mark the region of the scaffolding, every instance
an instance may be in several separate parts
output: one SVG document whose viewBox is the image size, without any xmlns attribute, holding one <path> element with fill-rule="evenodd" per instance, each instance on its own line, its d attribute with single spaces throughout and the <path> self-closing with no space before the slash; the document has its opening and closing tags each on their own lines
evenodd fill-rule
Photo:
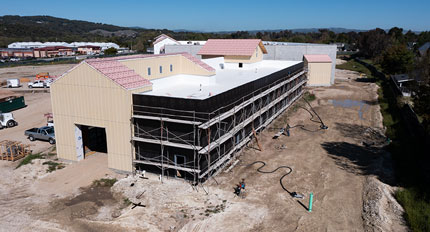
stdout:
<svg viewBox="0 0 430 232">
<path fill-rule="evenodd" d="M 133 101 L 133 114 L 132 122 L 133 130 L 132 144 L 135 154 L 133 161 L 136 171 L 142 168 L 156 167 L 160 170 L 163 178 L 165 174 L 185 177 L 195 184 L 203 182 L 224 168 L 230 160 L 233 160 L 239 150 L 250 141 L 256 133 L 262 130 L 293 103 L 302 96 L 307 80 L 303 66 L 287 71 L 270 78 L 275 80 L 233 101 L 218 108 L 212 109 L 214 104 L 210 105 L 203 100 L 191 102 L 197 110 L 207 107 L 208 111 L 201 111 L 166 107 L 165 104 L 157 103 L 158 105 L 139 104 L 139 100 Z M 134 97 L 146 97 L 142 95 Z M 184 99 L 191 101 L 195 99 Z"/>
</svg>

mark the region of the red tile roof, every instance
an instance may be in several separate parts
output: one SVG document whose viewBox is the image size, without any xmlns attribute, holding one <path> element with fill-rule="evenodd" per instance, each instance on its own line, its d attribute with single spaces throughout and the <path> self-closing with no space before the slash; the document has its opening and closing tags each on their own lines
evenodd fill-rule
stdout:
<svg viewBox="0 0 430 232">
<path fill-rule="evenodd" d="M 195 57 L 188 53 L 181 53 L 182 57 L 183 56 L 194 63 L 207 70 L 208 71 L 212 72 L 216 70 L 207 64 L 203 62 L 199 59 Z"/>
<path fill-rule="evenodd" d="M 206 70 L 212 72 L 216 70 L 205 63 L 198 59 L 187 53 L 174 53 L 172 54 L 144 55 L 137 55 L 123 56 L 107 58 L 103 58 L 89 59 L 85 61 L 88 64 L 94 68 L 113 81 L 126 89 L 133 89 L 142 87 L 147 86 L 153 84 L 148 80 L 138 74 L 133 70 L 129 68 L 119 61 L 131 59 L 159 57 L 177 55 L 181 55 Z"/>
<path fill-rule="evenodd" d="M 117 60 L 91 59 L 93 60 L 84 61 L 91 66 L 116 83 L 126 89 L 132 89 L 151 85 L 151 82 L 139 75 L 133 70 L 129 68 Z"/>
<path fill-rule="evenodd" d="M 322 55 L 306 54 L 308 55 L 304 55 L 304 57 L 308 62 L 313 63 L 325 63 L 332 62 L 331 58 L 327 55 L 324 54 Z"/>
<path fill-rule="evenodd" d="M 267 53 L 265 48 L 260 39 L 209 39 L 201 49 L 198 53 L 198 55 L 220 55 L 224 56 L 227 55 L 248 56 L 252 56 L 258 45 L 263 51 L 263 53 Z"/>
<path fill-rule="evenodd" d="M 72 48 L 64 46 L 48 46 L 50 47 L 34 48 L 35 51 L 50 51 L 64 49 L 72 50 Z"/>
<path fill-rule="evenodd" d="M 80 48 L 89 48 L 100 49 L 101 47 L 100 46 L 88 45 L 85 45 L 77 47 Z"/>
</svg>

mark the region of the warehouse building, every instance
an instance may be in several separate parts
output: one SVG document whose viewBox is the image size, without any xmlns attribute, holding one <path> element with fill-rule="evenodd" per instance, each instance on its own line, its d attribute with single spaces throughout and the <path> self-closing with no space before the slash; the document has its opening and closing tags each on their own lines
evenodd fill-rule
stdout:
<svg viewBox="0 0 430 232">
<path fill-rule="evenodd" d="M 0 57 L 23 57 L 21 58 L 30 57 L 34 57 L 34 54 L 33 49 L 20 49 L 6 48 L 2 48 L 4 49 L 0 49 Z"/>
<path fill-rule="evenodd" d="M 261 41 L 228 41 L 229 53 L 225 55 L 223 48 L 208 42 L 202 54 L 208 51 L 219 52 L 203 61 L 187 53 L 151 55 L 139 55 L 87 60 L 81 63 L 56 80 L 51 87 L 52 104 L 56 125 L 57 152 L 60 158 L 79 161 L 85 158 L 85 151 L 90 150 L 107 153 L 109 167 L 118 170 L 130 172 L 137 170 L 145 170 L 162 174 L 186 178 L 195 182 L 203 181 L 217 172 L 249 141 L 254 134 L 265 127 L 302 95 L 306 81 L 304 65 L 303 61 L 252 60 L 257 50 L 261 56 L 265 49 Z M 240 67 L 239 63 L 247 64 Z"/>
<path fill-rule="evenodd" d="M 147 49 L 148 54 L 149 53 L 158 54 L 164 54 L 165 52 L 165 46 L 168 45 L 189 45 L 190 49 L 193 45 L 203 45 L 207 42 L 205 41 L 178 41 L 169 36 L 165 34 L 161 34 L 153 39 L 152 47 Z M 192 52 L 186 51 L 181 51 L 183 52 L 187 52 L 191 54 L 193 54 Z"/>
<path fill-rule="evenodd" d="M 121 48 L 117 44 L 110 42 L 74 42 L 70 43 L 64 42 L 15 42 L 8 45 L 8 48 L 27 49 L 39 48 L 52 47 L 60 46 L 72 48 L 77 48 L 81 46 L 96 46 L 101 47 L 102 52 L 103 51 L 109 48 L 113 48 L 117 49 Z"/>
</svg>

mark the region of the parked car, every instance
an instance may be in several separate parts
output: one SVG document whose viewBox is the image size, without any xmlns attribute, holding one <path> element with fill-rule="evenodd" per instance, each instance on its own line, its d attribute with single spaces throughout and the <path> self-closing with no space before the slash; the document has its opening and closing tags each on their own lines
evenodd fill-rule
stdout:
<svg viewBox="0 0 430 232">
<path fill-rule="evenodd" d="M 8 128 L 13 127 L 18 125 L 18 124 L 15 120 L 12 113 L 0 113 L 0 129 L 2 129 L 6 127 Z"/>
<path fill-rule="evenodd" d="M 55 136 L 54 127 L 44 126 L 45 127 L 38 128 L 34 128 L 27 130 L 26 130 L 24 134 L 27 136 L 30 141 L 40 140 L 49 141 L 50 144 L 55 144 Z"/>
<path fill-rule="evenodd" d="M 10 61 L 15 62 L 20 61 L 20 58 L 10 58 Z"/>
<path fill-rule="evenodd" d="M 7 87 L 10 88 L 16 88 L 21 86 L 20 84 L 20 80 L 16 78 L 12 78 L 14 79 L 7 79 Z"/>
<path fill-rule="evenodd" d="M 53 82 L 53 79 L 48 79 L 44 80 L 44 81 L 47 88 L 51 88 L 50 87 Z"/>
<path fill-rule="evenodd" d="M 28 82 L 28 88 L 46 88 L 48 87 L 45 82 L 41 80 L 39 80 L 32 82 Z"/>
</svg>

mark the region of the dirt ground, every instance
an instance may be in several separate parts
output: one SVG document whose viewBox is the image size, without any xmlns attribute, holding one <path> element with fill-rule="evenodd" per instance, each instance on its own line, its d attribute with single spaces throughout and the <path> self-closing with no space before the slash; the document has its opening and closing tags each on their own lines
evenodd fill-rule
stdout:
<svg viewBox="0 0 430 232">
<path fill-rule="evenodd" d="M 147 179 L 116 174 L 106 168 L 106 156 L 101 153 L 77 163 L 68 164 L 64 169 L 49 173 L 43 172 L 46 168 L 42 161 L 36 160 L 31 164 L 14 170 L 16 164 L 1 161 L 0 165 L 4 178 L 0 179 L 0 204 L 1 212 L 0 231 L 207 231 L 407 231 L 401 216 L 403 211 L 392 196 L 394 190 L 389 155 L 380 148 L 385 142 L 376 92 L 377 86 L 373 83 L 360 81 L 354 72 L 336 70 L 336 81 L 333 86 L 308 89 L 317 97 L 311 104 L 329 129 L 322 130 L 317 119 L 303 108 L 310 109 L 302 100 L 282 115 L 258 136 L 264 151 L 259 151 L 255 143 L 250 143 L 237 157 L 238 163 L 229 172 L 224 171 L 201 186 L 193 186 L 180 179 L 165 179 L 161 183 L 156 175 L 146 174 Z M 91 186 L 92 181 L 103 177 L 120 179 L 112 188 Z M 257 171 L 261 164 L 249 165 L 260 160 L 267 164 L 261 171 L 271 171 L 282 165 L 290 167 L 293 171 L 280 182 L 287 169 L 280 169 L 273 173 L 265 174 Z M 233 195 L 233 188 L 243 177 L 246 181 L 246 191 L 244 199 Z M 292 127 L 290 137 L 283 136 L 278 139 L 271 139 L 281 126 L 285 127 L 287 123 Z M 310 192 L 314 194 L 312 213 L 307 210 Z M 302 200 L 291 196 L 292 191 L 305 196 Z"/>
<path fill-rule="evenodd" d="M 4 68 L 0 68 L 0 82 L 9 78 L 33 78 L 39 73 L 45 72 L 49 72 L 50 75 L 55 76 L 59 76 L 61 75 L 68 70 L 76 65 L 77 64 L 59 64 L 55 65 L 51 65 L 29 66 L 24 66 L 14 67 Z"/>
<path fill-rule="evenodd" d="M 12 112 L 16 121 L 18 122 L 18 126 L 10 128 L 5 128 L 0 131 L 0 141 L 6 140 L 10 140 L 19 141 L 25 144 L 30 144 L 33 151 L 35 153 L 41 152 L 46 150 L 51 146 L 48 142 L 44 141 L 38 141 L 30 142 L 24 134 L 24 131 L 35 127 L 39 127 L 46 126 L 47 120 L 44 116 L 44 114 L 52 112 L 51 107 L 50 93 L 25 93 L 24 97 L 27 107 L 19 109 Z"/>
<path fill-rule="evenodd" d="M 32 144 L 31 149 L 36 153 L 47 150 L 50 146 L 46 141 L 40 141 L 30 142 L 24 135 L 24 131 L 31 128 L 45 126 L 46 124 L 46 119 L 43 114 L 52 113 L 51 106 L 50 93 L 43 93 L 47 90 L 37 88 L 33 89 L 33 92 L 24 92 L 21 90 L 28 90 L 26 83 L 21 83 L 23 86 L 19 88 L 15 88 L 9 89 L 1 88 L 0 91 L 14 91 L 19 95 L 23 95 L 26 103 L 27 107 L 13 111 L 13 115 L 18 123 L 17 127 L 0 130 L 0 141 L 7 140 L 5 139 L 19 141 L 28 144 Z M 76 64 L 61 64 L 59 65 L 25 66 L 6 68 L 0 68 L 0 82 L 9 78 L 19 78 L 26 77 L 33 80 L 37 73 L 48 72 L 54 76 L 59 76 Z"/>
</svg>

